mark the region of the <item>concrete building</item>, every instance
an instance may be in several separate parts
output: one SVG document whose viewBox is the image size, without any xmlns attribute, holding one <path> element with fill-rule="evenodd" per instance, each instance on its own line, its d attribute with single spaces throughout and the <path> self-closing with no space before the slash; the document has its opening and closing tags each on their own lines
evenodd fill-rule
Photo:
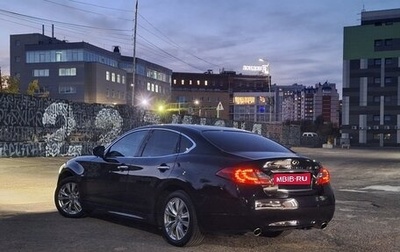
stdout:
<svg viewBox="0 0 400 252">
<path fill-rule="evenodd" d="M 271 114 L 274 110 L 269 110 L 274 99 L 271 90 L 271 77 L 260 75 L 245 75 L 230 71 L 223 71 L 215 75 L 211 70 L 204 73 L 192 73 L 174 72 L 172 79 L 172 93 L 171 102 L 180 108 L 184 107 L 191 114 L 210 117 L 216 117 L 219 102 L 224 109 L 219 111 L 219 116 L 221 119 L 234 120 L 243 120 L 263 122 L 268 122 Z"/>
<path fill-rule="evenodd" d="M 308 121 L 315 121 L 320 116 L 322 116 L 325 122 L 330 122 L 339 127 L 339 95 L 336 88 L 336 84 L 326 82 L 323 84 L 318 83 L 313 87 L 307 87 L 298 84 L 294 84 L 291 86 L 281 86 L 277 87 L 278 91 L 277 96 L 276 108 L 278 112 L 277 115 L 277 120 L 282 122 L 299 121 L 305 120 Z"/>
<path fill-rule="evenodd" d="M 355 145 L 388 146 L 400 146 L 400 8 L 391 10 L 371 11 L 365 11 L 361 13 L 361 25 L 346 27 L 344 29 L 343 79 L 342 124 L 342 141 Z"/>
<path fill-rule="evenodd" d="M 277 111 L 277 121 L 288 122 L 302 121 L 301 113 L 302 109 L 301 105 L 302 105 L 301 101 L 302 96 L 301 95 L 305 87 L 302 85 L 294 84 L 290 86 L 282 86 L 276 87 L 277 91 L 276 109 Z"/>
<path fill-rule="evenodd" d="M 78 102 L 112 104 L 132 104 L 133 96 L 135 100 L 134 105 L 139 105 L 144 98 L 154 102 L 160 100 L 169 101 L 172 70 L 141 59 L 136 59 L 135 93 L 132 89 L 133 85 L 132 71 L 133 67 L 133 57 L 122 56 L 117 46 L 110 51 L 97 47 L 85 42 L 69 42 L 44 35 L 36 33 L 32 34 L 10 35 L 10 75 L 17 77 L 20 81 L 20 93 L 25 93 L 31 81 L 38 80 L 40 88 L 36 93 L 41 94 L 47 93 L 51 98 L 69 100 Z"/>
<path fill-rule="evenodd" d="M 330 83 L 325 82 L 324 84 L 319 84 L 321 83 L 315 85 L 315 89 L 313 111 L 313 120 L 316 120 L 318 116 L 322 116 L 324 122 L 329 122 L 339 128 L 339 95 L 336 88 L 336 84 Z"/>
</svg>

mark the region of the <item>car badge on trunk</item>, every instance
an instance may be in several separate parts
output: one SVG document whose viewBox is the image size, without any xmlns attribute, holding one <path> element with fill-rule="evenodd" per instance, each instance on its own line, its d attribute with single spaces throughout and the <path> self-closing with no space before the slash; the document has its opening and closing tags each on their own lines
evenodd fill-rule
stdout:
<svg viewBox="0 0 400 252">
<path fill-rule="evenodd" d="M 295 166 L 299 165 L 300 161 L 298 160 L 292 160 L 291 164 L 294 166 Z"/>
</svg>

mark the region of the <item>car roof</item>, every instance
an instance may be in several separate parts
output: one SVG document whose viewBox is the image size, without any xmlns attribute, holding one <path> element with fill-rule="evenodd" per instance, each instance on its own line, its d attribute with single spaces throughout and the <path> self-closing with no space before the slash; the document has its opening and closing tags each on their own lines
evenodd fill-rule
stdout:
<svg viewBox="0 0 400 252">
<path fill-rule="evenodd" d="M 143 126 L 136 129 L 155 128 L 168 129 L 180 131 L 187 131 L 200 133 L 200 132 L 208 130 L 227 131 L 227 130 L 232 131 L 239 131 L 244 132 L 244 130 L 238 129 L 236 128 L 219 126 L 207 125 L 186 124 L 153 124 L 155 125 L 151 125 Z"/>
</svg>

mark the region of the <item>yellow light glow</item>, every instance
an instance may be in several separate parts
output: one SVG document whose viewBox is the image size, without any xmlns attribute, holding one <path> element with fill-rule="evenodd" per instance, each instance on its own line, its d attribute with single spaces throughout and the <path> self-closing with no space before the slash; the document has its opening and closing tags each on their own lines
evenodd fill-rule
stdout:
<svg viewBox="0 0 400 252">
<path fill-rule="evenodd" d="M 234 103 L 238 105 L 248 105 L 255 104 L 255 97 L 234 97 Z"/>
</svg>

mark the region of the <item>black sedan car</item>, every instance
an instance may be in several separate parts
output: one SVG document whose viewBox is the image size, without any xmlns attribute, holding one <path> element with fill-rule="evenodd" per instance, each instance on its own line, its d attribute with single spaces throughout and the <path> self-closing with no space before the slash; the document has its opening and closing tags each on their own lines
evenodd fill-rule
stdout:
<svg viewBox="0 0 400 252">
<path fill-rule="evenodd" d="M 334 193 L 330 185 L 330 172 L 318 162 L 299 155 L 287 148 L 269 139 L 257 134 L 242 130 L 224 127 L 168 124 L 145 126 L 129 131 L 106 147 L 100 146 L 93 149 L 93 156 L 82 156 L 71 159 L 61 166 L 55 194 L 55 205 L 62 216 L 75 218 L 85 216 L 95 209 L 101 209 L 113 214 L 129 217 L 160 227 L 167 242 L 175 246 L 196 245 L 202 241 L 205 234 L 209 232 L 231 232 L 238 233 L 253 232 L 257 236 L 275 237 L 288 230 L 296 229 L 325 228 L 334 215 L 335 205 Z"/>
</svg>

